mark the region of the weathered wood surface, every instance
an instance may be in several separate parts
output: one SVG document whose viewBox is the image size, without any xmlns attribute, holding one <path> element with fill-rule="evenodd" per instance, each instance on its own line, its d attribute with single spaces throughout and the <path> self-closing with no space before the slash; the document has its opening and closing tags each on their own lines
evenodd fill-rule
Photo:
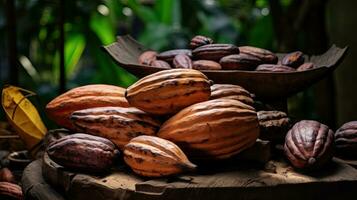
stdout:
<svg viewBox="0 0 357 200">
<path fill-rule="evenodd" d="M 77 200 L 112 200 L 116 199 L 137 200 L 142 199 L 149 200 L 153 199 L 188 200 L 192 199 L 197 200 L 203 199 L 208 200 L 218 199 L 222 200 L 235 199 L 297 199 L 301 200 L 314 199 L 355 199 L 357 186 L 357 170 L 348 165 L 336 162 L 332 162 L 327 168 L 316 173 L 308 175 L 296 172 L 287 164 L 283 161 L 269 161 L 267 169 L 258 165 L 253 167 L 237 163 L 233 166 L 228 166 L 215 170 L 207 170 L 199 171 L 198 174 L 188 174 L 173 178 L 153 179 L 155 180 L 146 179 L 133 175 L 128 168 L 123 168 L 109 175 L 97 176 L 67 172 L 60 166 L 53 162 L 48 157 L 44 157 L 43 164 L 43 174 L 49 181 L 62 186 L 70 199 Z"/>
</svg>

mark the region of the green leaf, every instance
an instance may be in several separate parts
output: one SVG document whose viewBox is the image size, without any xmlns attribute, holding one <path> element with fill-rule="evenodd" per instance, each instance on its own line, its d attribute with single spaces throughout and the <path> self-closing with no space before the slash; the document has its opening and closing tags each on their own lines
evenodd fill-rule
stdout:
<svg viewBox="0 0 357 200">
<path fill-rule="evenodd" d="M 250 30 L 248 34 L 248 45 L 271 49 L 272 47 L 272 41 L 274 37 L 273 33 L 272 22 L 271 16 L 267 16 L 261 18 L 257 20 L 253 27 Z"/>
<path fill-rule="evenodd" d="M 91 28 L 96 34 L 100 39 L 102 43 L 102 45 L 107 45 L 115 41 L 115 32 L 109 18 L 98 14 L 97 13 L 93 15 L 92 16 L 90 20 L 90 26 Z"/>
<path fill-rule="evenodd" d="M 134 14 L 138 16 L 142 21 L 146 23 L 155 22 L 159 21 L 159 20 L 154 10 L 144 6 L 140 5 L 137 1 L 138 0 L 128 0 L 127 3 L 129 7 L 133 10 Z"/>
</svg>

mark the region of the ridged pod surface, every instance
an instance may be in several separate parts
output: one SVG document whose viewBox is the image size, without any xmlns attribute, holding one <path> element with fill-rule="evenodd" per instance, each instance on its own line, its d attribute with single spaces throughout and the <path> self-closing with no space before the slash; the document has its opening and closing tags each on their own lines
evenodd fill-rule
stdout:
<svg viewBox="0 0 357 200">
<path fill-rule="evenodd" d="M 252 106 L 254 102 L 252 98 L 250 93 L 242 87 L 237 85 L 225 84 L 215 84 L 211 86 L 211 95 L 210 99 L 227 98 L 236 100 L 240 101 L 244 103 Z"/>
<path fill-rule="evenodd" d="M 162 125 L 160 130 L 157 135 L 162 138 L 172 141 L 182 148 L 189 158 L 200 159 L 221 159 L 228 158 L 239 153 L 254 144 L 259 134 L 259 126 L 256 113 L 254 108 L 248 105 L 236 100 L 224 98 L 211 100 L 193 105 L 184 109 L 172 117 Z"/>
<path fill-rule="evenodd" d="M 124 159 L 127 164 L 131 167 L 134 172 L 142 176 L 153 177 L 157 177 L 173 175 L 181 173 L 187 171 L 192 171 L 197 167 L 189 161 L 186 156 L 178 146 L 171 142 L 167 140 L 160 138 L 152 136 L 140 136 L 133 139 L 125 146 L 124 151 Z"/>
<path fill-rule="evenodd" d="M 20 186 L 16 184 L 7 182 L 0 182 L 0 199 L 9 200 L 20 200 L 24 199 L 23 196 L 22 190 Z"/>
<path fill-rule="evenodd" d="M 260 65 L 254 70 L 259 71 L 276 72 L 292 72 L 296 71 L 296 69 L 291 67 L 282 65 L 274 64 L 262 64 Z"/>
<path fill-rule="evenodd" d="M 285 112 L 277 111 L 258 111 L 257 114 L 259 122 L 260 128 L 260 139 L 267 140 L 274 142 L 279 142 L 284 141 L 286 135 L 290 127 L 290 120 L 286 113 Z"/>
<path fill-rule="evenodd" d="M 129 107 L 128 103 L 124 96 L 125 89 L 117 86 L 101 84 L 94 84 L 75 88 L 57 97 L 47 104 L 46 109 L 47 116 L 55 122 L 60 126 L 70 129 L 74 128 L 69 119 L 69 116 L 75 111 L 84 109 L 89 108 L 111 106 L 125 107 Z"/>
<path fill-rule="evenodd" d="M 82 132 L 106 138 L 110 140 L 115 144 L 121 149 L 133 138 L 142 135 L 155 135 L 159 128 L 162 123 L 146 113 L 142 111 L 132 107 L 128 108 L 114 107 L 104 107 L 98 108 L 86 109 L 74 112 L 71 116 L 71 120 L 75 126 L 78 132 Z"/>
<path fill-rule="evenodd" d="M 332 152 L 334 139 L 334 134 L 332 130 L 327 126 L 316 121 L 308 120 L 302 120 L 294 125 L 289 131 L 286 136 L 284 148 L 285 154 L 295 168 L 306 169 L 306 170 L 319 168 L 331 160 L 332 156 Z"/>
<path fill-rule="evenodd" d="M 357 159 L 357 121 L 352 121 L 342 125 L 336 132 L 335 135 L 335 146 L 338 153 L 346 157 L 350 157 L 356 159 Z"/>
<path fill-rule="evenodd" d="M 200 102 L 208 100 L 210 96 L 210 82 L 206 76 L 197 70 L 189 69 L 172 69 L 158 72 L 145 77 L 141 79 L 126 89 L 126 97 L 130 105 L 140 109 L 148 113 L 159 115 L 173 114 L 190 105 Z"/>
<path fill-rule="evenodd" d="M 262 61 L 262 63 L 276 64 L 278 62 L 278 58 L 275 54 L 268 50 L 256 47 L 248 46 L 240 46 L 239 49 L 241 53 L 248 54 L 254 56 L 258 58 Z"/>
<path fill-rule="evenodd" d="M 109 170 L 113 163 L 119 152 L 113 143 L 107 139 L 95 136 L 84 134 L 76 133 L 78 134 L 69 135 L 62 138 L 53 142 L 48 146 L 46 150 L 50 158 L 54 161 L 60 165 L 73 169 L 94 172 L 101 172 Z"/>
</svg>

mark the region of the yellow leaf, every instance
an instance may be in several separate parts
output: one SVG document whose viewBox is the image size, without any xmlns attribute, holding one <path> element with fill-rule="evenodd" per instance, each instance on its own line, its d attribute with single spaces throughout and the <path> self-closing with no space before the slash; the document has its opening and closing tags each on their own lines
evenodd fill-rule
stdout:
<svg viewBox="0 0 357 200">
<path fill-rule="evenodd" d="M 34 149 L 40 142 L 46 133 L 47 129 L 43 123 L 39 114 L 37 110 L 34 106 L 26 97 L 35 95 L 34 93 L 15 86 L 5 86 L 2 91 L 2 106 L 6 114 L 8 120 L 10 124 L 25 143 L 28 150 Z M 23 92 L 29 94 L 24 97 Z"/>
</svg>

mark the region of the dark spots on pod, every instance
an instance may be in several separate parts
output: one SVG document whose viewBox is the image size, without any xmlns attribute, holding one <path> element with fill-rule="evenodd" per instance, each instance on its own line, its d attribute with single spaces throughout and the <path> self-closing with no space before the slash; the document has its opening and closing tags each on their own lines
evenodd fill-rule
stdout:
<svg viewBox="0 0 357 200">
<path fill-rule="evenodd" d="M 141 163 L 144 162 L 144 159 L 136 157 L 137 158 L 134 158 L 137 163 Z"/>
</svg>

